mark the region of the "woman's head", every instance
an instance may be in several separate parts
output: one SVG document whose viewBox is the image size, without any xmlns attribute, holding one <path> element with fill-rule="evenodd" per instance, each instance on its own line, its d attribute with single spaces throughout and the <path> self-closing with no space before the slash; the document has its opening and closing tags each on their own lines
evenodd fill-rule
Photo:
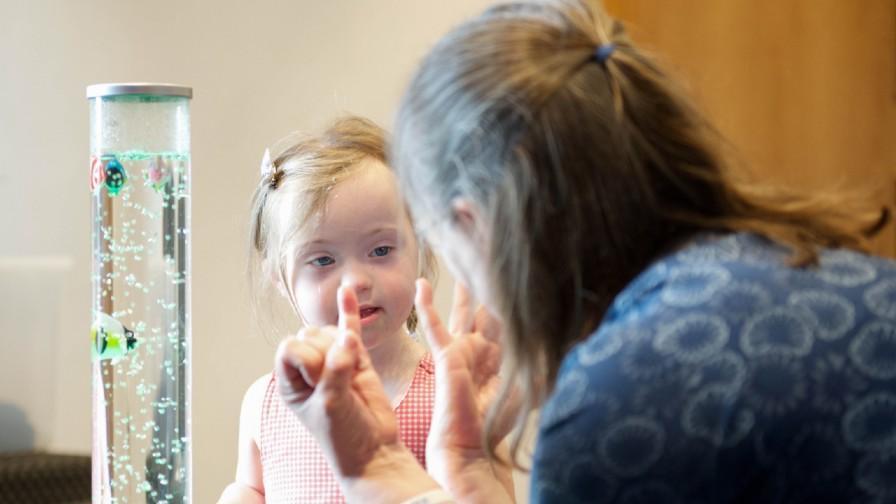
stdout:
<svg viewBox="0 0 896 504">
<path fill-rule="evenodd" d="M 720 150 L 722 141 L 675 84 L 651 58 L 631 43 L 620 24 L 608 17 L 594 0 L 512 2 L 492 8 L 444 37 L 428 55 L 407 90 L 399 112 L 393 163 L 404 191 L 415 196 L 410 203 L 415 218 L 440 253 L 455 263 L 452 268 L 507 326 L 510 374 L 518 374 L 529 390 L 529 406 L 539 401 L 550 388 L 561 360 L 572 345 L 594 330 L 614 296 L 655 257 L 701 230 L 752 230 L 790 244 L 801 259 L 811 261 L 816 243 L 854 245 L 859 241 L 846 227 L 846 212 L 821 215 L 822 202 L 787 199 L 749 189 L 731 178 Z M 480 249 L 483 258 L 459 250 L 460 246 Z"/>
<path fill-rule="evenodd" d="M 360 299 L 364 342 L 371 346 L 399 331 L 407 320 L 413 327 L 412 310 L 415 278 L 431 271 L 431 253 L 417 245 L 408 214 L 401 201 L 394 177 L 384 164 L 386 144 L 385 132 L 371 122 L 358 118 L 346 118 L 336 122 L 321 135 L 301 137 L 275 157 L 266 169 L 254 196 L 250 238 L 260 280 L 277 286 L 304 323 L 324 325 L 337 323 L 336 290 L 342 284 L 353 285 Z"/>
<path fill-rule="evenodd" d="M 469 279 L 473 291 L 493 308 L 512 331 L 511 358 L 530 361 L 527 369 L 550 380 L 567 348 L 593 328 L 616 293 L 661 250 L 695 227 L 674 218 L 672 213 L 714 215 L 724 212 L 724 190 L 708 181 L 720 179 L 721 167 L 705 124 L 651 60 L 633 47 L 618 25 L 590 2 L 563 2 L 521 2 L 497 6 L 443 38 L 425 60 L 405 96 L 397 121 L 395 163 L 403 187 L 416 197 L 409 203 L 419 223 L 445 223 L 424 229 L 437 246 L 459 240 L 439 237 L 458 222 L 457 209 L 467 207 L 482 239 L 485 282 Z M 613 42 L 615 49 L 604 62 L 596 61 L 595 50 Z M 468 262 L 452 269 L 471 269 Z"/>
</svg>

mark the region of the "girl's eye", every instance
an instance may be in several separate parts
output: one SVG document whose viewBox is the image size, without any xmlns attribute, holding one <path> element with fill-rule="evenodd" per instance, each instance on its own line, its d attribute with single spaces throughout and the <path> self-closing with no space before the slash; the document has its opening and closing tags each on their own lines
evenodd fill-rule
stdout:
<svg viewBox="0 0 896 504">
<path fill-rule="evenodd" d="M 375 257 L 382 257 L 388 255 L 389 253 L 393 248 L 394 247 L 386 246 L 381 246 L 374 249 L 371 255 Z"/>
<path fill-rule="evenodd" d="M 314 259 L 309 263 L 315 266 L 322 267 L 330 265 L 335 262 L 333 258 L 328 256 L 323 256 Z"/>
</svg>

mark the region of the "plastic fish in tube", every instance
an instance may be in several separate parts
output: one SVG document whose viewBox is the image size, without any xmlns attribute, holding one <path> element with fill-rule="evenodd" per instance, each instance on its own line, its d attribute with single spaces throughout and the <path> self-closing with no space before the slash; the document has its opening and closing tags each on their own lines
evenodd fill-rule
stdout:
<svg viewBox="0 0 896 504">
<path fill-rule="evenodd" d="M 111 158 L 105 166 L 105 185 L 109 194 L 113 196 L 117 195 L 125 184 L 127 180 L 127 175 L 123 165 L 115 158 Z"/>
<path fill-rule="evenodd" d="M 94 192 L 105 183 L 106 176 L 104 164 L 100 158 L 93 156 L 91 158 L 89 181 L 90 192 Z"/>
<path fill-rule="evenodd" d="M 93 358 L 101 360 L 108 359 L 117 359 L 125 356 L 137 348 L 138 341 L 133 332 L 125 327 L 122 323 L 107 314 L 99 312 L 91 329 L 92 349 Z"/>
<path fill-rule="evenodd" d="M 146 185 L 151 186 L 154 190 L 160 194 L 164 192 L 166 184 L 171 180 L 171 168 L 170 163 L 160 156 L 151 160 L 144 174 L 144 178 Z"/>
</svg>

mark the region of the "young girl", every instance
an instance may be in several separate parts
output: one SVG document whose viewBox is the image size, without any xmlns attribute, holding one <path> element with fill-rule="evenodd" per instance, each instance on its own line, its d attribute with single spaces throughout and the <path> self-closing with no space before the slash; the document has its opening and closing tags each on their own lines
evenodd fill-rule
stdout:
<svg viewBox="0 0 896 504">
<path fill-rule="evenodd" d="M 406 92 L 397 121 L 394 167 L 417 222 L 451 269 L 502 322 L 507 382 L 520 384 L 526 408 L 541 407 L 537 444 L 532 463 L 532 502 L 715 502 L 894 502 L 896 494 L 896 263 L 865 254 L 868 236 L 886 224 L 886 212 L 864 211 L 843 195 L 800 196 L 747 184 L 733 176 L 717 134 L 649 55 L 638 48 L 594 0 L 515 1 L 492 8 L 444 37 L 426 58 Z M 343 343 L 327 348 L 325 373 L 308 406 L 295 408 L 304 417 L 325 417 L 314 428 L 334 459 L 353 500 L 414 498 L 414 502 L 509 502 L 487 471 L 488 445 L 471 445 L 470 426 L 479 426 L 481 409 L 469 407 L 496 368 L 478 365 L 491 343 L 473 324 L 457 335 L 447 335 L 432 313 L 429 289 L 423 283 L 417 307 L 433 348 L 438 380 L 432 428 L 441 440 L 441 450 L 428 452 L 429 465 L 447 469 L 430 476 L 375 421 L 364 424 L 372 443 L 383 439 L 378 458 L 352 452 L 340 435 L 352 428 L 356 445 L 359 428 L 340 419 L 366 417 L 356 412 L 382 395 L 368 368 L 342 364 L 363 363 L 366 355 L 348 329 Z M 296 345 L 280 345 L 283 365 L 304 369 L 322 359 Z M 338 405 L 320 415 L 316 404 Z"/>
<path fill-rule="evenodd" d="M 425 465 L 425 444 L 432 409 L 434 385 L 432 362 L 424 347 L 409 335 L 416 325 L 413 304 L 415 278 L 432 270 L 432 254 L 417 244 L 407 212 L 401 202 L 393 176 L 385 164 L 385 132 L 365 119 L 350 117 L 339 120 L 319 136 L 302 138 L 271 160 L 266 152 L 253 202 L 250 240 L 257 262 L 255 270 L 262 282 L 270 282 L 287 300 L 304 326 L 321 326 L 337 323 L 336 291 L 341 285 L 351 287 L 358 295 L 361 336 L 398 419 L 400 437 L 421 464 Z M 240 419 L 239 454 L 236 481 L 225 490 L 222 502 L 342 502 L 344 498 L 316 442 L 276 393 L 276 378 L 270 373 L 257 380 L 245 394 Z"/>
</svg>

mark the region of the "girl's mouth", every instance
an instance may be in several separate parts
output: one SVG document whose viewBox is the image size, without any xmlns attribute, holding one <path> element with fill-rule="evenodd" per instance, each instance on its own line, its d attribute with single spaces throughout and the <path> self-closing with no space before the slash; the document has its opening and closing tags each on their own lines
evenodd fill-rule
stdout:
<svg viewBox="0 0 896 504">
<path fill-rule="evenodd" d="M 377 307 L 365 307 L 360 309 L 359 314 L 362 325 L 363 324 L 371 323 L 377 318 L 379 313 L 381 309 Z"/>
</svg>

